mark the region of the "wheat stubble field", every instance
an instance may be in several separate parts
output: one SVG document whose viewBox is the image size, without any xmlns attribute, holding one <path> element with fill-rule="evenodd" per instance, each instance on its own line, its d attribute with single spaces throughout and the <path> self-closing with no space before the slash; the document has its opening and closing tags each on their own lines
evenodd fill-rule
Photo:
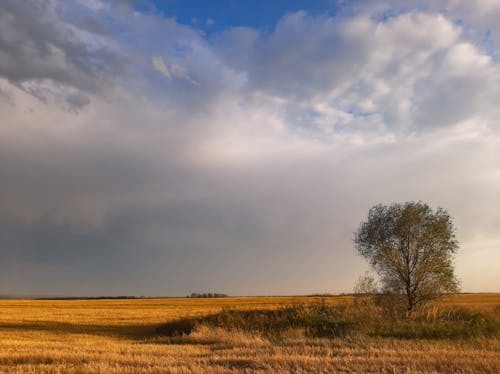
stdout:
<svg viewBox="0 0 500 374">
<path fill-rule="evenodd" d="M 173 338 L 157 335 L 156 328 L 166 322 L 193 316 L 201 316 L 225 310 L 252 310 L 274 309 L 287 305 L 319 303 L 320 297 L 249 297 L 245 298 L 200 299 L 68 300 L 0 300 L 0 372 L 51 372 L 179 373 L 274 372 L 387 372 L 500 373 L 500 344 L 498 335 L 465 339 L 411 339 L 375 336 L 349 336 L 341 338 L 326 338 L 308 337 L 299 330 L 293 329 L 276 338 L 240 331 L 200 325 L 190 334 Z M 460 308 L 489 314 L 499 320 L 500 294 L 472 294 L 449 297 L 438 304 L 435 308 Z M 352 296 L 326 297 L 327 304 L 352 303 Z"/>
</svg>

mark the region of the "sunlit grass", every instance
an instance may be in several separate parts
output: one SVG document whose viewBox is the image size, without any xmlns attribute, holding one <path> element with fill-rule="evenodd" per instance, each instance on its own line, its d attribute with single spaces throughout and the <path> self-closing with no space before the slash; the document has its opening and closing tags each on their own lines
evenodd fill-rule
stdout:
<svg viewBox="0 0 500 374">
<path fill-rule="evenodd" d="M 329 339 L 309 337 L 301 328 L 287 330 L 279 340 L 246 331 L 227 330 L 213 326 L 201 326 L 189 335 L 174 338 L 159 336 L 155 331 L 158 326 L 166 322 L 182 318 L 218 313 L 224 308 L 244 310 L 275 309 L 283 306 L 319 302 L 322 298 L 289 297 L 263 298 L 185 299 L 90 300 L 39 301 L 8 300 L 0 301 L 0 372 L 107 372 L 126 373 L 147 372 L 198 373 L 251 372 L 285 372 L 294 371 L 317 372 L 425 372 L 500 373 L 500 343 L 497 337 L 452 340 L 448 339 L 404 339 L 362 336 Z M 467 308 L 497 315 L 500 304 L 500 294 L 454 295 L 437 304 L 436 308 Z M 334 304 L 352 302 L 352 296 L 325 298 L 326 302 Z"/>
</svg>

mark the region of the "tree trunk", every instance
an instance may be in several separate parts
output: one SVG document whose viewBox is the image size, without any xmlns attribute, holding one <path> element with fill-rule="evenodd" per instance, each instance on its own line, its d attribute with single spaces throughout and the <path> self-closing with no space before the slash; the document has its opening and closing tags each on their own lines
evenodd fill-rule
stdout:
<svg viewBox="0 0 500 374">
<path fill-rule="evenodd" d="M 414 298 L 409 289 L 407 289 L 407 317 L 408 319 L 412 318 L 414 310 L 415 305 Z"/>
</svg>

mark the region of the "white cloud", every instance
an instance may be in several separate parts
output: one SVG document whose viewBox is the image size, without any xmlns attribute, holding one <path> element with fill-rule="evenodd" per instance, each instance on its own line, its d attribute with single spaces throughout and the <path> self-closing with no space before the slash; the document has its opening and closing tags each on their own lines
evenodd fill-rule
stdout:
<svg viewBox="0 0 500 374">
<path fill-rule="evenodd" d="M 497 88 L 499 77 L 498 70 L 491 58 L 483 53 L 470 42 L 461 39 L 461 29 L 441 15 L 421 13 L 402 14 L 385 21 L 375 21 L 364 16 L 346 20 L 309 16 L 302 12 L 286 16 L 278 25 L 275 32 L 258 42 L 248 57 L 253 63 L 248 67 L 250 88 L 265 91 L 286 99 L 292 112 L 320 107 L 354 115 L 350 123 L 344 123 L 339 129 L 354 131 L 389 131 L 407 133 L 456 124 L 462 119 L 482 113 L 487 117 L 496 107 L 489 98 L 498 96 Z M 320 118 L 314 120 L 326 123 L 329 117 Z M 302 125 L 306 126 L 310 119 L 307 115 Z"/>
<path fill-rule="evenodd" d="M 162 57 L 158 56 L 153 56 L 152 59 L 152 63 L 154 68 L 168 79 L 171 79 L 171 74 L 164 61 Z"/>
</svg>

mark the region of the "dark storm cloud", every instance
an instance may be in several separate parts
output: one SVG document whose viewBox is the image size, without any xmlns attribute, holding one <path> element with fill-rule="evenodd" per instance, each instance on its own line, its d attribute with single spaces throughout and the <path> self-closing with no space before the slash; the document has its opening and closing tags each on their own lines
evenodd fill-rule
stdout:
<svg viewBox="0 0 500 374">
<path fill-rule="evenodd" d="M 43 89 L 38 89 L 32 85 L 25 86 L 31 82 L 42 83 L 46 80 L 81 91 L 82 93 L 68 95 L 67 104 L 79 108 L 88 104 L 89 100 L 87 94 L 98 92 L 106 81 L 122 72 L 124 68 L 123 58 L 115 51 L 104 45 L 92 45 L 84 41 L 77 35 L 78 29 L 64 23 L 60 18 L 60 9 L 52 2 L 6 0 L 0 3 L 0 77 L 6 78 L 10 82 L 28 91 L 42 99 L 46 97 Z"/>
<path fill-rule="evenodd" d="M 15 222 L 3 220 L 0 223 L 0 255 L 3 262 L 15 262 L 56 263 L 63 265 L 79 263 L 82 259 L 88 260 L 109 262 L 110 258 L 122 256 L 130 240 L 129 228 L 107 227 L 101 230 L 91 230 L 71 227 L 68 223 L 57 223 L 47 215 L 39 217 L 35 222 Z"/>
</svg>

